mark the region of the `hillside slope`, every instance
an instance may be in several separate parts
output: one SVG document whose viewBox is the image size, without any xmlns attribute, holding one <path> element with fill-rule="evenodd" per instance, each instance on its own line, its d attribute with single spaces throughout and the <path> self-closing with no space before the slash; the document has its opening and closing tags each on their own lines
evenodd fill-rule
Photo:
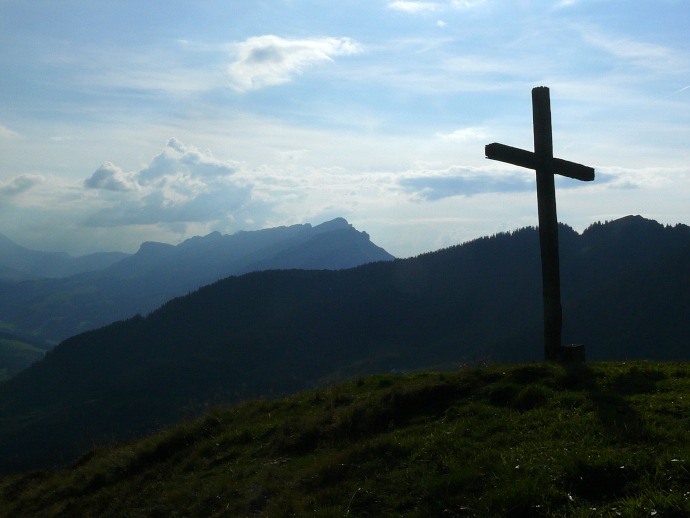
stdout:
<svg viewBox="0 0 690 518">
<path fill-rule="evenodd" d="M 138 317 L 68 339 L 38 363 L 0 387 L 0 469 L 68 461 L 88 447 L 116 438 L 131 437 L 201 412 L 207 404 L 226 403 L 259 396 L 281 395 L 355 376 L 393 370 L 406 371 L 484 361 L 511 362 L 532 361 L 542 359 L 541 298 L 537 230 L 523 229 L 410 259 L 376 263 L 341 271 L 266 271 L 228 278 L 169 302 L 146 318 Z M 593 227 L 581 236 L 566 227 L 561 227 L 567 341 L 585 338 L 589 359 L 623 359 L 690 360 L 690 261 L 690 228 L 664 226 L 634 218 Z"/>
<path fill-rule="evenodd" d="M 457 372 L 373 377 L 273 401 L 254 401 L 234 407 L 214 409 L 202 418 L 132 443 L 94 450 L 64 470 L 0 477 L 0 516 L 23 517 L 92 516 L 405 516 L 409 517 L 540 516 L 690 516 L 690 369 L 688 365 L 626 362 L 565 368 L 549 365 L 471 368 Z"/>
<path fill-rule="evenodd" d="M 252 271 L 276 268 L 339 269 L 353 267 L 367 262 L 392 260 L 393 256 L 371 242 L 367 234 L 356 230 L 344 219 L 338 218 L 317 226 L 299 225 L 226 235 L 215 232 L 203 237 L 191 238 L 176 246 L 152 242 L 144 243 L 137 253 L 105 269 L 61 279 L 46 279 L 16 284 L 0 284 L 0 322 L 15 332 L 54 344 L 72 335 L 138 314 L 149 313 L 171 298 L 182 295 L 219 279 Z"/>
<path fill-rule="evenodd" d="M 9 378 L 15 375 L 33 363 L 43 358 L 46 351 L 23 339 L 8 333 L 0 331 L 0 382 L 4 381 Z"/>
</svg>

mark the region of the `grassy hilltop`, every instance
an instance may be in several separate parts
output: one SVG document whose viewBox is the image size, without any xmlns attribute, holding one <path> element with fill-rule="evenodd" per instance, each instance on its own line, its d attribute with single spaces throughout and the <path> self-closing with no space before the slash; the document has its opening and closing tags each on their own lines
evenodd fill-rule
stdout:
<svg viewBox="0 0 690 518">
<path fill-rule="evenodd" d="M 634 362 L 630 363 L 599 363 L 570 367 L 545 364 L 467 368 L 458 372 L 375 376 L 274 401 L 260 400 L 210 411 L 206 416 L 136 442 L 96 449 L 65 469 L 0 477 L 0 516 L 359 516 L 690 516 L 690 364 Z"/>
</svg>

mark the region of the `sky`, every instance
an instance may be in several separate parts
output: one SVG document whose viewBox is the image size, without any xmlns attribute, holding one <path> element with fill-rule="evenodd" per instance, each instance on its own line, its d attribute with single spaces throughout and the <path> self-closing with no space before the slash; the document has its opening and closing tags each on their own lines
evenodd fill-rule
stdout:
<svg viewBox="0 0 690 518">
<path fill-rule="evenodd" d="M 0 0 L 0 233 L 27 248 L 80 255 L 103 251 L 135 252 L 144 240 L 176 244 L 192 236 L 325 221 L 342 216 L 395 256 L 407 257 L 537 223 L 535 172 L 485 159 L 484 145 L 494 142 L 533 150 L 531 91 L 536 86 L 550 87 L 554 156 L 596 168 L 594 183 L 556 177 L 558 219 L 580 232 L 593 223 L 637 213 L 665 224 L 690 223 L 690 3 L 686 0 L 339 0 L 167 0 Z"/>
</svg>

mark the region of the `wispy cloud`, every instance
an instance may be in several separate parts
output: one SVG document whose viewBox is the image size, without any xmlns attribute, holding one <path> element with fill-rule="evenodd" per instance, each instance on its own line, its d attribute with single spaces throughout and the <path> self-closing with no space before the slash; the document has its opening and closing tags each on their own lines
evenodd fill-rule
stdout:
<svg viewBox="0 0 690 518">
<path fill-rule="evenodd" d="M 242 42 L 234 44 L 231 49 L 234 59 L 228 69 L 232 88 L 240 92 L 244 92 L 285 83 L 311 66 L 333 61 L 333 57 L 338 56 L 355 54 L 362 51 L 360 45 L 348 38 L 286 39 L 273 35 L 265 35 L 250 38 Z"/>
<path fill-rule="evenodd" d="M 227 61 L 227 45 L 203 46 L 187 43 L 164 41 L 155 44 L 151 43 L 134 48 L 127 46 L 114 48 L 100 45 L 87 45 L 77 46 L 73 44 L 58 45 L 48 53 L 44 59 L 47 67 L 56 75 L 62 77 L 83 94 L 93 94 L 96 88 L 100 94 L 104 92 L 123 94 L 130 94 L 134 92 L 165 92 L 169 94 L 182 95 L 204 91 L 220 86 L 223 66 Z"/>
<path fill-rule="evenodd" d="M 450 133 L 439 133 L 437 136 L 442 140 L 448 142 L 465 142 L 486 139 L 488 134 L 484 127 L 470 127 L 456 130 Z"/>
<path fill-rule="evenodd" d="M 485 0 L 452 0 L 451 5 L 452 7 L 462 9 L 476 7 L 485 2 Z"/>
<path fill-rule="evenodd" d="M 10 138 L 18 136 L 18 133 L 14 131 L 3 125 L 0 125 L 0 138 Z"/>
<path fill-rule="evenodd" d="M 38 175 L 24 174 L 17 177 L 5 184 L 0 184 L 0 194 L 7 196 L 15 196 L 25 192 L 31 189 L 35 186 L 44 182 L 45 180 L 44 176 Z"/>
<path fill-rule="evenodd" d="M 408 173 L 397 182 L 404 190 L 413 195 L 413 198 L 419 201 L 434 201 L 453 196 L 463 196 L 467 197 L 479 194 L 496 193 L 522 192 L 534 189 L 532 176 L 521 172 L 511 173 L 498 173 L 486 170 L 461 167 L 452 167 L 439 171 L 429 171 L 414 173 Z"/>
<path fill-rule="evenodd" d="M 477 195 L 535 192 L 536 186 L 534 172 L 526 170 L 503 170 L 486 167 L 474 167 L 452 166 L 447 168 L 411 170 L 401 174 L 396 183 L 416 201 L 433 202 L 452 197 L 471 197 Z M 555 177 L 557 189 L 573 190 L 587 188 L 606 189 L 630 189 L 638 187 L 644 181 L 649 181 L 649 174 L 655 175 L 657 171 L 644 175 L 609 169 L 601 173 L 598 169 L 595 183 L 574 181 L 558 175 Z"/>
<path fill-rule="evenodd" d="M 686 59 L 678 55 L 675 50 L 665 46 L 643 42 L 624 37 L 618 37 L 590 27 L 583 27 L 580 31 L 585 42 L 621 60 L 650 69 L 663 69 L 669 71 L 688 70 Z"/>
</svg>

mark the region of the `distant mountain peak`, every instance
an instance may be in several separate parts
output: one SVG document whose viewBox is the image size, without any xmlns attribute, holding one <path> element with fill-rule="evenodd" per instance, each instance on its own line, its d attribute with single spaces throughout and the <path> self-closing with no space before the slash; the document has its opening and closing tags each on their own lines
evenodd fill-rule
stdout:
<svg viewBox="0 0 690 518">
<path fill-rule="evenodd" d="M 206 239 L 214 240 L 222 237 L 222 234 L 218 231 L 214 231 L 203 237 Z"/>
<path fill-rule="evenodd" d="M 177 246 L 183 247 L 187 247 L 196 245 L 200 243 L 208 243 L 217 241 L 221 239 L 228 236 L 222 234 L 218 231 L 214 231 L 210 233 L 203 236 L 195 236 L 187 239 L 182 242 Z"/>
<path fill-rule="evenodd" d="M 337 217 L 333 219 L 320 224 L 314 228 L 323 227 L 330 227 L 339 228 L 350 227 L 352 226 L 345 218 L 341 217 Z"/>
<path fill-rule="evenodd" d="M 351 228 L 354 229 L 354 227 L 345 219 L 341 217 L 336 218 L 317 225 L 312 228 L 312 232 L 317 233 L 327 232 Z"/>
<path fill-rule="evenodd" d="M 174 248 L 174 245 L 159 242 L 151 241 L 146 241 L 141 244 L 139 249 L 138 254 L 141 254 L 153 252 L 158 252 L 164 250 L 169 250 Z"/>
</svg>

